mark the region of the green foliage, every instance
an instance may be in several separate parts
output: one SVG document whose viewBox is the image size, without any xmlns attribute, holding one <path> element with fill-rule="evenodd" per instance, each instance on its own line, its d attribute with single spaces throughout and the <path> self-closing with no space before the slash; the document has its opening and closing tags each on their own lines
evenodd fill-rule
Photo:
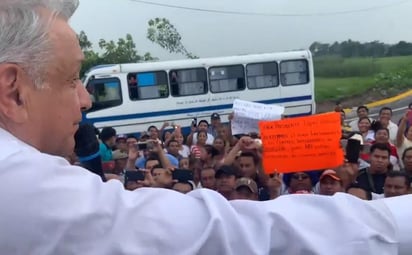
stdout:
<svg viewBox="0 0 412 255">
<path fill-rule="evenodd" d="M 339 78 L 357 76 L 361 77 L 368 76 L 372 75 L 380 71 L 380 66 L 376 63 L 376 59 L 370 58 L 363 58 L 349 59 L 334 55 L 335 56 L 327 56 L 316 58 L 315 57 L 314 62 L 315 76 L 324 77 L 341 77 Z"/>
<path fill-rule="evenodd" d="M 402 56 L 412 55 L 412 44 L 404 41 L 400 41 L 399 43 L 393 45 L 387 44 L 377 41 L 362 43 L 357 41 L 353 41 L 349 39 L 349 40 L 341 42 L 335 42 L 332 44 L 317 42 L 312 43 L 310 46 L 311 51 L 315 57 L 330 55 L 337 55 L 345 58 L 360 57 L 373 57 Z"/>
<path fill-rule="evenodd" d="M 117 42 L 112 41 L 114 40 L 107 41 L 101 38 L 99 42 L 99 47 L 102 52 L 100 54 L 92 50 L 92 43 L 88 39 L 83 30 L 78 36 L 80 45 L 83 51 L 85 59 L 82 66 L 81 75 L 83 76 L 85 72 L 94 66 L 104 64 L 130 63 L 134 63 L 148 61 L 153 61 L 158 59 L 154 57 L 148 52 L 143 55 L 139 55 L 132 37 L 130 34 L 127 34 L 125 38 L 119 38 Z"/>
<path fill-rule="evenodd" d="M 315 94 L 317 102 L 331 101 L 335 101 L 342 100 L 349 97 L 366 93 L 375 86 L 375 82 L 373 77 L 358 77 L 336 78 L 331 78 L 315 77 Z"/>
<path fill-rule="evenodd" d="M 161 47 L 167 50 L 171 53 L 177 53 L 185 55 L 188 58 L 198 58 L 195 55 L 187 50 L 182 43 L 182 37 L 173 24 L 171 24 L 169 20 L 165 18 L 156 18 L 148 21 L 147 38 L 152 42 L 157 44 Z"/>
<path fill-rule="evenodd" d="M 380 73 L 375 76 L 375 83 L 380 87 L 387 87 L 392 86 L 390 87 L 406 88 L 411 87 L 412 83 L 412 65 L 410 65 L 396 71 L 385 73 Z"/>
<path fill-rule="evenodd" d="M 315 59 L 314 63 L 315 67 L 315 93 L 317 102 L 342 100 L 354 96 L 362 95 L 371 91 L 381 91 L 387 94 L 396 94 L 405 89 L 412 87 L 412 57 L 395 57 L 373 58 L 343 58 L 339 56 L 324 56 Z"/>
</svg>

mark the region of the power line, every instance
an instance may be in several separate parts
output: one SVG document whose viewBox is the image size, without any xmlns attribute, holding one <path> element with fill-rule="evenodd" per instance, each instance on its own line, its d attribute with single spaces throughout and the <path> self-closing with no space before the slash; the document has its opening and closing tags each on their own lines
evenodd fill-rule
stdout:
<svg viewBox="0 0 412 255">
<path fill-rule="evenodd" d="M 404 0 L 389 4 L 360 9 L 343 11 L 331 12 L 307 13 L 300 14 L 292 13 L 268 13 L 250 12 L 228 11 L 213 9 L 208 9 L 183 6 L 166 4 L 141 0 L 129 0 L 131 1 L 148 5 L 160 6 L 162 7 L 187 10 L 201 12 L 223 14 L 240 15 L 251 16 L 286 17 L 294 17 L 317 16 L 322 16 L 343 15 L 348 14 L 365 12 L 377 10 L 395 6 L 404 4 L 405 3 L 410 2 L 410 0 Z"/>
</svg>

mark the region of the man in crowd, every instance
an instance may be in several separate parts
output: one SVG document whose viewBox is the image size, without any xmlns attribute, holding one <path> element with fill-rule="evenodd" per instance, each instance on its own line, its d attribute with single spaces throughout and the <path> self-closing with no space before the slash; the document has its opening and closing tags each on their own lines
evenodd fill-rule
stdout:
<svg viewBox="0 0 412 255">
<path fill-rule="evenodd" d="M 361 105 L 363 106 L 359 106 L 356 111 L 358 117 L 349 123 L 349 125 L 352 131 L 359 131 L 358 124 L 359 119 L 364 117 L 368 117 L 369 113 L 369 110 L 367 106 Z M 372 123 L 373 119 L 371 118 L 369 118 Z"/>
<path fill-rule="evenodd" d="M 199 131 L 203 131 L 208 132 L 209 126 L 208 122 L 206 120 L 202 120 L 197 123 L 197 126 L 193 126 L 192 124 L 191 131 L 187 138 L 187 143 L 189 146 L 198 144 L 197 143 L 197 132 Z M 214 136 L 212 134 L 208 133 L 207 134 L 206 144 L 212 145 L 214 140 Z"/>
<path fill-rule="evenodd" d="M 404 170 L 408 175 L 411 181 L 412 181 L 412 147 L 410 147 L 405 149 L 402 155 L 402 160 L 404 168 Z"/>
<path fill-rule="evenodd" d="M 404 195 L 409 194 L 410 186 L 411 183 L 409 177 L 405 172 L 401 171 L 389 171 L 387 175 L 385 180 L 384 187 L 384 197 L 391 197 Z"/>
<path fill-rule="evenodd" d="M 391 151 L 389 147 L 385 144 L 381 144 L 377 143 L 372 146 L 370 150 L 370 167 L 360 171 L 358 176 L 357 181 L 362 188 L 370 192 L 378 194 L 382 194 L 386 175 L 389 170 L 389 166 L 390 164 L 389 159 Z"/>
<path fill-rule="evenodd" d="M 100 140 L 100 144 L 99 148 L 101 157 L 103 162 L 111 161 L 112 159 L 112 149 L 115 147 L 116 143 L 116 131 L 114 128 L 110 127 L 104 127 L 100 133 L 99 136 Z"/>
<path fill-rule="evenodd" d="M 333 195 L 337 192 L 343 192 L 343 186 L 342 179 L 337 175 L 336 171 L 332 170 L 333 169 L 329 169 L 324 171 L 320 177 L 320 194 L 323 195 L 329 195 L 329 196 Z"/>
<path fill-rule="evenodd" d="M 329 254 L 333 251 L 337 254 L 409 254 L 412 247 L 412 228 L 408 222 L 411 212 L 409 196 L 378 200 L 367 203 L 347 195 L 323 196 L 284 196 L 265 203 L 239 201 L 229 202 L 217 193 L 206 189 L 196 190 L 184 196 L 168 189 L 138 189 L 132 192 L 125 191 L 122 184 L 116 181 L 102 182 L 101 178 L 80 167 L 69 164 L 64 158 L 73 152 L 75 142 L 73 137 L 82 118 L 81 111 L 91 107 L 90 97 L 79 79 L 79 72 L 83 56 L 77 37 L 67 22 L 79 3 L 74 0 L 5 0 L 0 2 L 0 142 L 0 169 L 2 184 L 0 188 L 0 201 L 3 205 L 0 220 L 0 254 L 14 255 L 21 254 L 97 254 L 101 255 L 118 254 L 206 254 Z M 324 231 L 312 231 L 314 226 L 325 226 Z"/>
<path fill-rule="evenodd" d="M 129 138 L 125 135 L 117 135 L 116 142 L 116 149 L 126 153 L 128 152 L 127 139 Z"/>
<path fill-rule="evenodd" d="M 247 200 L 258 201 L 258 189 L 257 185 L 255 181 L 249 178 L 242 177 L 237 180 L 235 185 L 235 189 L 233 195 L 233 199 L 243 199 Z"/>
<path fill-rule="evenodd" d="M 222 165 L 216 172 L 215 179 L 216 177 L 216 190 L 224 197 L 228 200 L 232 199 L 232 194 L 234 190 L 236 183 L 237 172 L 236 171 L 232 166 Z"/>
<path fill-rule="evenodd" d="M 216 180 L 215 176 L 216 172 L 214 168 L 212 167 L 204 167 L 200 172 L 200 181 L 202 188 L 208 188 L 206 189 L 216 190 Z"/>
<path fill-rule="evenodd" d="M 218 128 L 222 125 L 221 120 L 221 118 L 219 114 L 217 113 L 213 113 L 211 116 L 211 123 L 209 128 L 208 129 L 208 133 L 210 133 L 213 137 L 217 137 L 218 135 Z"/>
<path fill-rule="evenodd" d="M 392 109 L 389 107 L 384 107 L 380 109 L 379 114 L 379 119 L 378 119 L 382 126 L 383 127 L 388 129 L 389 131 L 389 139 L 392 144 L 396 144 L 396 137 L 398 130 L 398 126 L 394 123 L 392 121 Z"/>
</svg>

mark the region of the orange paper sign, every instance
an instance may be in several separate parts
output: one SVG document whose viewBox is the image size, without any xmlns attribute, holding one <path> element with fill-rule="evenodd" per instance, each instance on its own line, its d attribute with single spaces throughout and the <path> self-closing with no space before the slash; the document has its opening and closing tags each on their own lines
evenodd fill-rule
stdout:
<svg viewBox="0 0 412 255">
<path fill-rule="evenodd" d="M 341 117 L 340 113 L 328 113 L 304 117 L 286 119 L 277 121 L 262 121 L 259 124 L 263 146 L 263 165 L 266 173 L 273 173 L 275 170 L 282 173 L 317 170 L 336 167 L 343 163 L 343 152 L 340 147 L 341 129 Z"/>
</svg>

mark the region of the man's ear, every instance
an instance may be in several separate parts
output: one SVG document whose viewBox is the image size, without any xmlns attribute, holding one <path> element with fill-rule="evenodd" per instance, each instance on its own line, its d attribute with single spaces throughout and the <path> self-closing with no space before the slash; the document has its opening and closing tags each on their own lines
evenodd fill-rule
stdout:
<svg viewBox="0 0 412 255">
<path fill-rule="evenodd" d="M 26 119 L 27 119 L 27 113 L 22 95 L 23 86 L 29 86 L 29 84 L 24 84 L 23 73 L 24 72 L 21 68 L 14 64 L 2 64 L 0 67 L 0 114 L 5 118 L 16 123 L 20 123 Z"/>
</svg>

